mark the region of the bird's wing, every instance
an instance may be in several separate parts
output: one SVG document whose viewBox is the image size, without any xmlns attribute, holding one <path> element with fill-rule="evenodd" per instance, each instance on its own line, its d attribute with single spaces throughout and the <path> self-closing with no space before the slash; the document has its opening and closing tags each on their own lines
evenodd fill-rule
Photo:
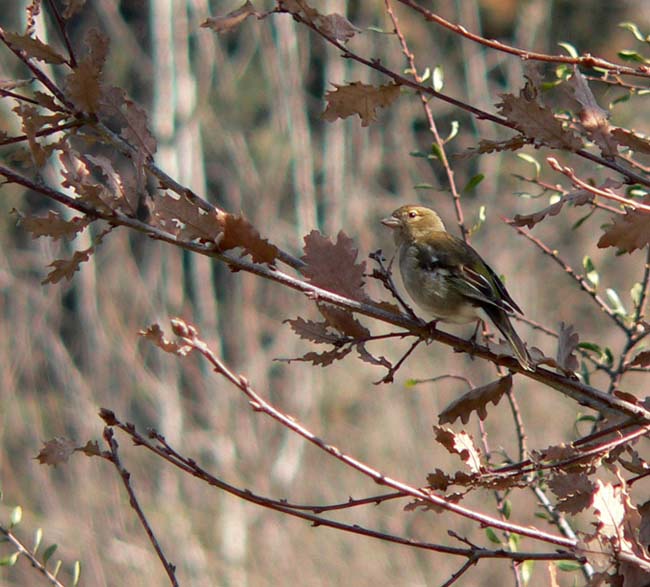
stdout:
<svg viewBox="0 0 650 587">
<path fill-rule="evenodd" d="M 418 259 L 421 267 L 426 270 L 433 271 L 444 270 L 458 293 L 476 301 L 478 305 L 487 304 L 510 313 L 516 312 L 523 313 L 507 291 L 500 279 L 474 249 L 463 241 L 447 233 L 438 232 L 425 242 L 418 245 Z M 465 259 L 465 263 L 458 263 L 457 259 Z"/>
</svg>

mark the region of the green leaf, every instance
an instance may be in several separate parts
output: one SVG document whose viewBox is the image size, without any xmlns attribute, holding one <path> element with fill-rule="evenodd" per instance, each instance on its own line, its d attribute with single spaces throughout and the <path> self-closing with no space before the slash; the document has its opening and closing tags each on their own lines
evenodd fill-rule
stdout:
<svg viewBox="0 0 650 587">
<path fill-rule="evenodd" d="M 427 156 L 428 159 L 436 159 L 441 160 L 443 159 L 441 151 L 438 145 L 434 143 L 431 147 L 431 152 L 432 153 Z"/>
<path fill-rule="evenodd" d="M 589 256 L 585 255 L 583 259 L 583 266 L 586 272 L 586 278 L 596 289 L 599 284 L 599 275 L 595 268 L 593 262 Z"/>
<path fill-rule="evenodd" d="M 22 510 L 21 506 L 17 506 L 12 510 L 10 520 L 10 526 L 12 527 L 17 526 L 20 522 L 22 518 Z"/>
<path fill-rule="evenodd" d="M 643 290 L 643 287 L 641 283 L 637 282 L 633 286 L 630 291 L 630 296 L 632 300 L 634 307 L 637 308 L 639 307 Z"/>
<path fill-rule="evenodd" d="M 468 182 L 465 186 L 462 191 L 466 193 L 474 189 L 485 179 L 485 175 L 480 173 L 473 176 Z"/>
<path fill-rule="evenodd" d="M 541 166 L 539 162 L 532 156 L 526 153 L 517 153 L 517 157 L 526 162 L 532 164 L 535 168 L 535 178 L 539 177 L 541 170 Z"/>
<path fill-rule="evenodd" d="M 412 151 L 408 153 L 410 154 L 409 155 L 416 158 L 428 158 L 430 154 L 419 151 Z"/>
<path fill-rule="evenodd" d="M 561 561 L 557 563 L 558 569 L 565 572 L 573 572 L 577 571 L 581 569 L 581 565 L 579 563 L 567 561 Z"/>
<path fill-rule="evenodd" d="M 443 69 L 441 65 L 436 65 L 433 71 L 432 84 L 433 89 L 437 92 L 439 92 L 443 89 L 444 85 L 444 73 Z"/>
<path fill-rule="evenodd" d="M 648 191 L 640 185 L 637 184 L 630 186 L 626 189 L 626 195 L 631 198 L 635 198 L 644 199 L 648 195 Z"/>
<path fill-rule="evenodd" d="M 625 29 L 629 31 L 634 35 L 637 40 L 644 42 L 648 42 L 648 37 L 644 37 L 640 30 L 636 24 L 631 22 L 623 22 L 618 24 L 619 27 Z"/>
<path fill-rule="evenodd" d="M 611 288 L 606 288 L 606 295 L 610 303 L 611 307 L 615 314 L 625 317 L 627 313 L 618 294 L 615 290 Z"/>
<path fill-rule="evenodd" d="M 512 504 L 510 500 L 506 498 L 503 502 L 502 512 L 503 516 L 507 519 L 511 519 L 510 518 L 512 511 Z"/>
<path fill-rule="evenodd" d="M 489 541 L 496 544 L 501 544 L 501 541 L 495 532 L 492 528 L 488 527 L 487 529 L 486 527 L 486 535 Z"/>
<path fill-rule="evenodd" d="M 57 544 L 52 544 L 44 551 L 43 558 L 43 564 L 46 565 L 55 552 L 57 550 L 58 546 Z"/>
<path fill-rule="evenodd" d="M 614 363 L 614 356 L 610 348 L 605 346 L 604 353 L 605 362 L 608 367 L 612 367 Z"/>
<path fill-rule="evenodd" d="M 574 58 L 577 58 L 579 55 L 575 47 L 571 44 L 567 42 L 559 42 L 558 45 L 566 50 L 569 55 Z"/>
<path fill-rule="evenodd" d="M 532 573 L 534 566 L 534 560 L 526 560 L 519 566 L 519 570 L 522 584 L 524 587 L 528 585 L 532 577 Z"/>
<path fill-rule="evenodd" d="M 627 61 L 638 63 L 646 63 L 649 61 L 637 52 L 632 50 L 622 50 L 618 51 L 618 55 L 622 60 Z"/>
<path fill-rule="evenodd" d="M 382 34 L 395 34 L 393 30 L 386 30 L 379 27 L 373 26 L 368 26 L 370 27 L 366 27 L 366 30 L 370 32 L 374 32 Z"/>
<path fill-rule="evenodd" d="M 459 124 L 457 120 L 452 120 L 451 123 L 451 127 L 450 131 L 448 135 L 443 141 L 445 144 L 453 139 L 458 133 L 459 128 Z"/>
<path fill-rule="evenodd" d="M 0 566 L 11 566 L 15 565 L 16 562 L 20 553 L 18 551 L 8 556 L 1 558 L 0 559 Z"/>
<path fill-rule="evenodd" d="M 590 342 L 584 341 L 586 342 L 580 342 L 577 346 L 582 349 L 595 352 L 599 354 L 599 355 L 603 355 L 603 351 L 602 349 L 598 344 Z"/>
<path fill-rule="evenodd" d="M 572 226 L 572 230 L 574 230 L 578 229 L 581 225 L 593 215 L 596 209 L 596 208 L 591 209 L 588 213 L 577 220 Z"/>
<path fill-rule="evenodd" d="M 508 546 L 510 551 L 513 552 L 517 552 L 519 551 L 520 537 L 518 534 L 511 533 L 508 538 Z"/>
<path fill-rule="evenodd" d="M 33 554 L 36 554 L 41 544 L 43 535 L 43 531 L 42 528 L 38 528 L 35 533 L 34 541 Z"/>
<path fill-rule="evenodd" d="M 429 67 L 428 66 L 420 77 L 419 81 L 422 83 L 426 82 L 431 76 L 431 71 Z"/>
<path fill-rule="evenodd" d="M 76 587 L 79 583 L 81 571 L 81 568 L 80 561 L 76 560 L 74 564 L 73 569 L 73 584 L 72 582 L 73 587 Z"/>
<path fill-rule="evenodd" d="M 437 189 L 436 187 L 431 184 L 425 183 L 420 183 L 415 185 L 414 184 L 414 189 L 426 189 L 433 190 Z"/>
<path fill-rule="evenodd" d="M 583 422 L 588 422 L 593 423 L 598 421 L 598 418 L 592 415 L 583 414 L 576 418 L 576 424 Z"/>
</svg>

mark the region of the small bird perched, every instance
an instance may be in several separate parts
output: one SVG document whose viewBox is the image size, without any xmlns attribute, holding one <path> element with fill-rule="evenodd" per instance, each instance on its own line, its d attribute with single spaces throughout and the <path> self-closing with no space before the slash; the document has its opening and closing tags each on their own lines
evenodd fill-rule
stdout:
<svg viewBox="0 0 650 587">
<path fill-rule="evenodd" d="M 443 223 L 436 212 L 428 208 L 415 205 L 404 205 L 380 222 L 394 231 L 394 239 L 398 249 L 400 271 L 406 290 L 417 305 L 441 321 L 461 324 L 483 319 L 485 314 L 510 344 L 518 361 L 525 370 L 533 370 L 533 364 L 524 344 L 514 329 L 508 315 L 516 312 L 524 314 L 511 297 L 497 275 L 471 246 L 447 232 Z"/>
</svg>

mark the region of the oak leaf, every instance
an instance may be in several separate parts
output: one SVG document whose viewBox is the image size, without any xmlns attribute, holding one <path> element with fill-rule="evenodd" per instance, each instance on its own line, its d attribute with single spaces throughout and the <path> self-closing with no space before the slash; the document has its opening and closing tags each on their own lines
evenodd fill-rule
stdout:
<svg viewBox="0 0 650 587">
<path fill-rule="evenodd" d="M 63 14 L 63 18 L 69 19 L 80 11 L 84 6 L 87 0 L 62 0 L 65 7 Z"/>
<path fill-rule="evenodd" d="M 206 19 L 200 26 L 203 28 L 209 28 L 215 32 L 220 33 L 230 31 L 237 27 L 250 16 L 254 16 L 259 17 L 259 14 L 251 2 L 247 0 L 244 4 L 237 9 L 230 12 L 223 16 L 211 17 Z"/>
<path fill-rule="evenodd" d="M 619 216 L 615 217 L 612 223 L 606 226 L 604 234 L 600 238 L 597 244 L 598 248 L 617 247 L 619 253 L 630 253 L 637 249 L 641 249 L 650 243 L 650 213 L 644 212 L 640 210 L 627 210 L 624 216 Z"/>
<path fill-rule="evenodd" d="M 528 138 L 532 139 L 535 145 L 574 151 L 582 148 L 583 144 L 579 137 L 572 131 L 564 128 L 562 121 L 555 117 L 551 109 L 539 103 L 536 96 L 531 97 L 524 87 L 518 96 L 511 94 L 501 94 L 502 101 L 497 106 L 500 113 Z"/>
<path fill-rule="evenodd" d="M 318 309 L 325 319 L 329 326 L 348 337 L 356 339 L 364 339 L 370 336 L 370 331 L 358 321 L 350 311 L 346 309 L 336 307 L 329 304 L 318 304 Z"/>
<path fill-rule="evenodd" d="M 20 223 L 25 229 L 31 233 L 33 239 L 45 236 L 53 238 L 55 241 L 61 238 L 71 239 L 76 237 L 78 233 L 85 229 L 92 220 L 88 217 L 75 217 L 68 219 L 64 219 L 56 212 L 50 210 L 46 217 L 39 217 L 28 214 L 20 216 Z"/>
<path fill-rule="evenodd" d="M 368 297 L 364 289 L 365 282 L 364 278 L 366 267 L 365 261 L 357 263 L 358 250 L 354 245 L 354 241 L 342 231 L 338 234 L 336 243 L 332 243 L 330 239 L 314 230 L 304 238 L 304 255 L 302 259 L 306 265 L 302 270 L 303 275 L 314 285 L 340 295 L 359 301 L 368 301 Z"/>
<path fill-rule="evenodd" d="M 557 216 L 565 204 L 570 204 L 576 206 L 584 205 L 593 201 L 594 195 L 586 190 L 578 190 L 562 197 L 556 202 L 543 209 L 533 213 L 525 215 L 516 214 L 511 223 L 517 226 L 525 226 L 532 228 L 548 216 Z"/>
<path fill-rule="evenodd" d="M 24 51 L 28 57 L 51 64 L 62 64 L 66 62 L 66 59 L 51 47 L 40 40 L 27 34 L 20 34 L 12 32 L 5 32 L 4 34 L 7 42 L 12 48 Z"/>
<path fill-rule="evenodd" d="M 81 251 L 75 251 L 71 259 L 58 259 L 49 264 L 48 267 L 54 267 L 41 283 L 43 285 L 48 283 L 55 284 L 64 279 L 70 281 L 76 271 L 80 270 L 80 265 L 90 259 L 95 249 L 94 246 Z"/>
<path fill-rule="evenodd" d="M 579 336 L 572 325 L 566 325 L 563 321 L 560 326 L 560 330 L 556 360 L 559 367 L 566 373 L 572 373 L 578 370 L 579 366 L 578 360 L 574 353 L 579 341 Z"/>
<path fill-rule="evenodd" d="M 36 457 L 40 464 L 46 464 L 51 466 L 55 466 L 67 462 L 72 454 L 77 450 L 74 442 L 64 437 L 57 437 L 44 443 L 43 447 Z"/>
<path fill-rule="evenodd" d="M 297 361 L 304 362 L 310 362 L 314 365 L 323 367 L 331 365 L 334 361 L 342 359 L 350 353 L 352 349 L 348 344 L 344 347 L 331 349 L 331 350 L 320 353 L 313 352 L 309 352 L 302 356 L 303 357 L 288 359 L 277 359 L 280 361 L 289 363 Z"/>
<path fill-rule="evenodd" d="M 616 127 L 612 129 L 612 135 L 621 145 L 629 147 L 633 151 L 645 154 L 650 154 L 650 140 L 646 137 L 624 128 Z"/>
<path fill-rule="evenodd" d="M 572 91 L 573 97 L 581 106 L 578 114 L 580 122 L 588 137 L 596 143 L 605 157 L 611 158 L 618 154 L 617 142 L 612 135 L 608 112 L 599 106 L 585 78 L 575 65 L 573 74 L 568 83 Z"/>
<path fill-rule="evenodd" d="M 164 191 L 152 201 L 152 223 L 164 230 L 186 240 L 200 240 L 204 242 L 214 242 L 219 237 L 223 230 L 223 222 L 216 213 L 204 211 L 194 204 L 184 195 L 178 196 Z"/>
<path fill-rule="evenodd" d="M 380 86 L 367 85 L 361 82 L 354 82 L 347 85 L 333 84 L 336 89 L 327 92 L 325 97 L 328 103 L 326 109 L 321 115 L 324 120 L 331 122 L 339 118 L 343 119 L 355 114 L 361 118 L 362 126 L 368 126 L 377 119 L 377 109 L 387 107 L 397 99 L 400 93 L 400 85 L 392 83 Z"/>
<path fill-rule="evenodd" d="M 316 322 L 298 317 L 295 319 L 290 319 L 284 320 L 284 323 L 288 323 L 293 331 L 301 338 L 317 344 L 336 344 L 340 339 L 340 335 L 333 333 L 329 330 L 330 326 L 329 321 L 320 322 Z"/>
<path fill-rule="evenodd" d="M 508 375 L 486 385 L 474 389 L 464 394 L 459 398 L 448 405 L 439 415 L 439 424 L 452 423 L 459 417 L 464 425 L 468 422 L 472 412 L 476 411 L 480 419 L 484 421 L 487 416 L 487 404 L 491 402 L 496 406 L 503 395 L 511 389 L 512 385 L 512 375 Z"/>
<path fill-rule="evenodd" d="M 433 428 L 437 442 L 443 445 L 450 453 L 458 455 L 467 465 L 473 473 L 477 473 L 481 471 L 482 467 L 480 450 L 474 444 L 472 437 L 464 431 L 456 433 L 450 429 L 439 426 L 434 426 Z"/>
<path fill-rule="evenodd" d="M 262 238 L 258 230 L 242 215 L 235 215 L 227 213 L 223 213 L 219 215 L 219 220 L 222 224 L 222 233 L 216 241 L 220 249 L 225 251 L 236 247 L 240 247 L 244 249 L 245 253 L 250 255 L 252 259 L 255 263 L 260 263 L 273 264 L 279 253 L 279 249 L 267 240 Z"/>
<path fill-rule="evenodd" d="M 631 366 L 647 367 L 650 366 L 650 351 L 642 351 L 635 356 L 631 363 Z"/>
<path fill-rule="evenodd" d="M 165 338 L 163 331 L 158 324 L 153 324 L 146 329 L 138 332 L 139 335 L 148 340 L 161 349 L 166 352 L 183 356 L 187 355 L 191 350 L 192 347 L 188 344 L 184 343 L 178 343 Z"/>
<path fill-rule="evenodd" d="M 583 473 L 557 474 L 548 481 L 549 488 L 558 498 L 558 502 L 557 507 L 562 511 L 575 515 L 592 504 L 593 500 L 593 495 L 596 489 L 596 485 Z"/>
</svg>

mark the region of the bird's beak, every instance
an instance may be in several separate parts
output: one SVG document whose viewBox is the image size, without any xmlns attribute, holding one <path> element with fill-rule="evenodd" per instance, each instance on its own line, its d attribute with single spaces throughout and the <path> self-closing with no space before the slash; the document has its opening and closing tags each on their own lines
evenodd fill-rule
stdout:
<svg viewBox="0 0 650 587">
<path fill-rule="evenodd" d="M 393 216 L 389 216 L 381 220 L 381 223 L 386 226 L 392 229 L 399 227 L 400 223 L 398 219 Z"/>
</svg>

